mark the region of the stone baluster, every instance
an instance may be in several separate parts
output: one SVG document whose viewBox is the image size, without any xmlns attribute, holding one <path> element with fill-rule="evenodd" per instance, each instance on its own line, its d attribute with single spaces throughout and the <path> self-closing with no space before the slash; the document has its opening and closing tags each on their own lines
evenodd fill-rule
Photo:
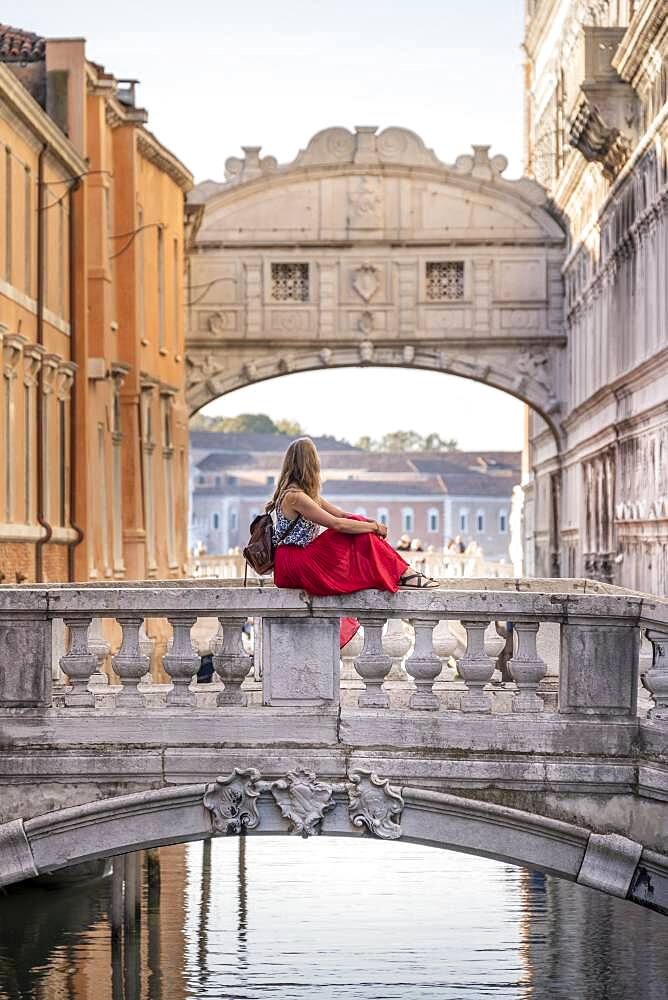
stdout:
<svg viewBox="0 0 668 1000">
<path fill-rule="evenodd" d="M 145 699 L 137 690 L 139 682 L 149 670 L 150 659 L 140 650 L 140 630 L 143 624 L 143 617 L 124 617 L 116 618 L 122 629 L 122 641 L 120 649 L 112 658 L 112 667 L 121 681 L 122 689 L 116 697 L 116 705 L 120 707 L 144 707 Z"/>
<path fill-rule="evenodd" d="M 668 632 L 650 628 L 646 630 L 645 635 L 652 644 L 653 650 L 652 667 L 644 674 L 643 683 L 650 693 L 655 703 L 649 714 L 649 718 L 656 721 L 668 722 Z"/>
<path fill-rule="evenodd" d="M 89 682 L 97 666 L 97 658 L 89 651 L 88 640 L 88 629 L 91 622 L 91 617 L 81 618 L 64 617 L 64 622 L 70 632 L 70 644 L 67 653 L 60 658 L 60 668 L 70 681 L 71 686 L 65 693 L 65 705 L 72 707 L 93 707 L 95 703 L 94 695 L 88 688 Z"/>
<path fill-rule="evenodd" d="M 246 616 L 240 617 L 220 619 L 223 630 L 222 641 L 218 642 L 218 635 L 212 644 L 214 669 L 224 684 L 224 690 L 217 695 L 217 706 L 233 705 L 242 706 L 247 705 L 247 695 L 241 691 L 241 686 L 251 667 L 254 658 L 244 651 L 242 640 L 242 630 L 246 620 Z"/>
<path fill-rule="evenodd" d="M 468 687 L 461 700 L 461 709 L 465 711 L 487 713 L 491 712 L 492 700 L 490 693 L 483 690 L 484 686 L 491 680 L 495 667 L 495 661 L 486 654 L 484 646 L 485 632 L 489 623 L 489 619 L 462 619 L 461 624 L 466 629 L 467 637 L 466 651 L 458 662 L 458 672 Z"/>
<path fill-rule="evenodd" d="M 382 630 L 385 623 L 384 618 L 368 617 L 360 615 L 359 619 L 364 628 L 364 645 L 361 653 L 355 660 L 356 671 L 365 683 L 365 690 L 361 692 L 358 698 L 358 706 L 364 708 L 389 708 L 389 697 L 382 689 L 382 685 L 391 668 L 391 658 L 383 652 L 382 641 Z"/>
<path fill-rule="evenodd" d="M 407 672 L 414 679 L 417 689 L 410 699 L 409 704 L 410 708 L 420 710 L 438 710 L 440 706 L 439 700 L 433 692 L 433 685 L 442 668 L 441 663 L 433 648 L 432 636 L 434 629 L 433 620 L 426 619 L 410 618 L 415 630 L 415 644 L 413 652 L 407 660 L 406 665 Z"/>
<path fill-rule="evenodd" d="M 195 653 L 191 639 L 191 629 L 196 620 L 196 616 L 192 615 L 183 616 L 179 615 L 167 618 L 173 629 L 173 640 L 170 645 L 168 653 L 163 657 L 163 665 L 166 672 L 172 679 L 173 687 L 167 694 L 165 702 L 169 705 L 188 707 L 193 707 L 196 703 L 196 694 L 190 690 L 190 685 L 199 668 L 200 662 L 199 658 Z"/>
<path fill-rule="evenodd" d="M 223 648 L 223 628 L 222 623 L 219 619 L 217 629 L 210 640 L 210 651 L 213 658 L 216 655 L 221 653 Z M 214 667 L 214 671 L 211 679 L 211 683 L 217 686 L 221 686 L 222 682 L 220 677 Z"/>
<path fill-rule="evenodd" d="M 111 651 L 111 643 L 103 636 L 101 625 L 101 619 L 94 616 L 88 634 L 88 647 L 90 651 L 96 658 L 97 663 L 96 669 L 91 678 L 90 685 L 106 686 L 110 682 L 107 675 L 102 669 L 105 662 Z"/>
<path fill-rule="evenodd" d="M 544 701 L 535 691 L 547 672 L 547 664 L 537 653 L 537 636 L 539 628 L 539 622 L 516 621 L 513 627 L 515 639 L 513 655 L 509 662 L 510 671 L 519 691 L 512 697 L 512 707 L 514 712 L 537 712 L 544 710 Z"/>
<path fill-rule="evenodd" d="M 355 668 L 355 660 L 361 654 L 364 644 L 364 637 L 361 629 L 358 629 L 346 645 L 341 649 L 341 680 L 358 687 L 363 687 L 361 679 Z"/>
<path fill-rule="evenodd" d="M 391 658 L 392 664 L 387 679 L 397 681 L 408 681 L 408 676 L 403 662 L 412 644 L 412 637 L 409 630 L 409 625 L 401 619 L 389 619 L 382 637 L 382 644 L 384 652 Z"/>
</svg>

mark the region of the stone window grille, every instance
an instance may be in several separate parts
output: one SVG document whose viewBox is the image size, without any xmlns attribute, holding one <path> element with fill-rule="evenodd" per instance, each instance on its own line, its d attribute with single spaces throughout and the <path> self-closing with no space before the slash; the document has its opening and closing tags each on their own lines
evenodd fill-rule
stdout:
<svg viewBox="0 0 668 1000">
<path fill-rule="evenodd" d="M 271 277 L 272 283 L 271 296 L 274 301 L 305 302 L 309 301 L 309 265 L 305 263 L 271 263 Z"/>
<path fill-rule="evenodd" d="M 436 301 L 445 301 L 460 300 L 464 298 L 464 261 L 436 261 L 426 263 L 426 295 L 429 300 Z"/>
</svg>

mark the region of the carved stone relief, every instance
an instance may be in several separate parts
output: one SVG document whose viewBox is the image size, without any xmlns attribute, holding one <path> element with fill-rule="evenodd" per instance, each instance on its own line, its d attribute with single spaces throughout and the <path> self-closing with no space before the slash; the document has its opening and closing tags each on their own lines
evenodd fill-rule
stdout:
<svg viewBox="0 0 668 1000">
<path fill-rule="evenodd" d="M 226 332 L 236 330 L 237 318 L 235 311 L 222 311 L 210 315 L 207 321 L 208 329 L 211 334 L 219 336 Z"/>
<path fill-rule="evenodd" d="M 383 209 L 382 184 L 381 178 L 373 176 L 360 176 L 351 180 L 353 186 L 349 194 L 349 223 L 352 228 L 379 229 L 384 226 Z"/>
<path fill-rule="evenodd" d="M 397 839 L 401 837 L 402 831 L 399 820 L 405 803 L 400 793 L 390 787 L 389 779 L 382 779 L 369 771 L 350 772 L 350 783 L 348 787 L 349 809 L 350 819 L 354 826 L 365 827 L 372 833 L 382 839 Z"/>
<path fill-rule="evenodd" d="M 353 827 L 364 828 L 381 839 L 399 839 L 403 833 L 400 822 L 404 801 L 400 791 L 390 785 L 389 779 L 380 778 L 370 770 L 360 769 L 349 772 L 347 782 L 335 785 L 317 780 L 315 773 L 302 769 L 291 771 L 283 778 L 271 781 L 261 780 L 261 773 L 253 768 L 243 769 L 235 768 L 231 774 L 217 779 L 206 787 L 203 798 L 203 806 L 211 814 L 213 829 L 218 834 L 240 834 L 257 828 L 261 824 L 257 801 L 262 793 L 270 794 L 283 816 L 289 820 L 291 831 L 305 837 L 318 835 L 325 815 L 337 807 L 333 792 L 348 793 L 348 817 Z"/>
<path fill-rule="evenodd" d="M 260 791 L 255 787 L 261 773 L 253 768 L 243 770 L 236 768 L 228 777 L 218 777 L 215 782 L 207 786 L 203 802 L 206 809 L 211 813 L 213 829 L 218 833 L 237 834 L 257 827 L 260 821 L 255 800 L 259 797 Z"/>
<path fill-rule="evenodd" d="M 378 290 L 380 285 L 379 270 L 376 266 L 369 262 L 365 262 L 356 269 L 353 273 L 352 285 L 354 289 L 365 302 L 369 302 Z"/>
<path fill-rule="evenodd" d="M 317 781 L 315 773 L 300 769 L 287 774 L 286 778 L 270 783 L 271 792 L 284 817 L 288 819 L 294 832 L 305 838 L 320 833 L 320 826 L 325 814 L 334 808 L 332 785 Z"/>
</svg>

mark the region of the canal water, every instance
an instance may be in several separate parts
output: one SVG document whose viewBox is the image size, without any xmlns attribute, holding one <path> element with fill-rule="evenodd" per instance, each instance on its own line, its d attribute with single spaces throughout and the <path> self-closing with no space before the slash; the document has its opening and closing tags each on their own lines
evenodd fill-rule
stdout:
<svg viewBox="0 0 668 1000">
<path fill-rule="evenodd" d="M 142 887 L 140 912 L 135 927 L 111 933 L 111 878 L 68 888 L 20 887 L 0 897 L 0 997 L 4 1000 L 193 1000 L 204 998 L 280 1000 L 479 1000 L 668 1000 L 668 918 L 572 884 L 488 860 L 408 844 L 346 839 L 253 837 L 182 845 L 141 856 Z"/>
</svg>

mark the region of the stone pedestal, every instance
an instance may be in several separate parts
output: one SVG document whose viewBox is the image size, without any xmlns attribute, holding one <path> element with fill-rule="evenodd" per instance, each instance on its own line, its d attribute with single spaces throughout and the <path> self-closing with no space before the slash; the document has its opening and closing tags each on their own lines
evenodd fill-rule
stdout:
<svg viewBox="0 0 668 1000">
<path fill-rule="evenodd" d="M 265 705 L 337 707 L 339 703 L 340 665 L 339 637 L 340 629 L 339 619 L 321 620 L 265 618 L 262 623 L 263 682 L 263 701 Z"/>
</svg>

